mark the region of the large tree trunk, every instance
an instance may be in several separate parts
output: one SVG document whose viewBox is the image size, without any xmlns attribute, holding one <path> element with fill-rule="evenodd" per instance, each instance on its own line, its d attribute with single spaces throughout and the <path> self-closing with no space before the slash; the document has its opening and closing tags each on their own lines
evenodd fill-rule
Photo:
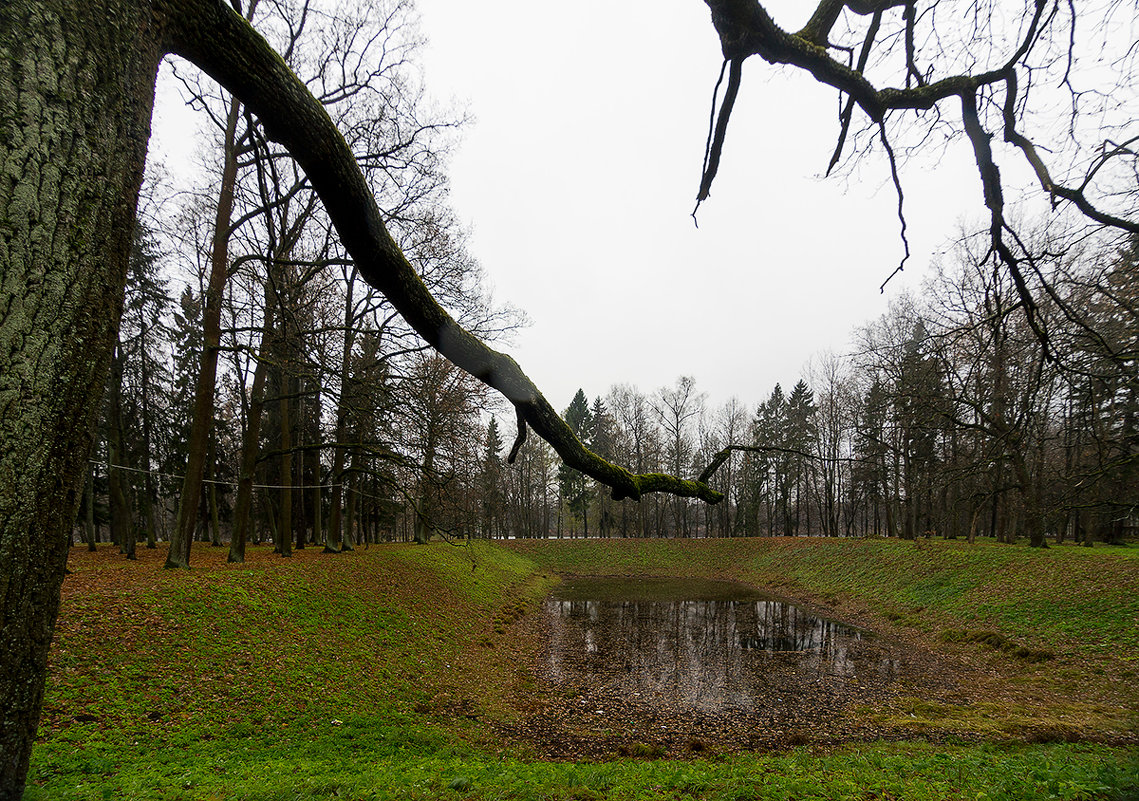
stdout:
<svg viewBox="0 0 1139 801">
<path fill-rule="evenodd" d="M 0 800 L 21 798 L 43 696 L 46 662 L 56 619 L 70 533 L 82 492 L 95 419 L 105 387 L 120 314 L 138 192 L 141 183 L 159 53 L 155 21 L 131 0 L 6 0 L 0 4 L 0 229 L 4 230 L 0 252 L 0 654 Z"/>
</svg>

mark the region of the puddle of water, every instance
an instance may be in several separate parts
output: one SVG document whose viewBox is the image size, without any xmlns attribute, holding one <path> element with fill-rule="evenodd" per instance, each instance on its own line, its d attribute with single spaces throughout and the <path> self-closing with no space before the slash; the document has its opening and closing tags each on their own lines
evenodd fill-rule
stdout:
<svg viewBox="0 0 1139 801">
<path fill-rule="evenodd" d="M 832 699 L 871 683 L 878 686 L 894 677 L 898 662 L 869 633 L 816 616 L 795 605 L 731 582 L 666 579 L 588 579 L 565 581 L 545 603 L 551 627 L 547 665 L 550 679 L 556 684 L 585 688 L 589 695 L 625 699 L 628 703 L 675 711 L 687 709 L 713 713 L 731 711 L 753 712 L 795 701 Z"/>
</svg>

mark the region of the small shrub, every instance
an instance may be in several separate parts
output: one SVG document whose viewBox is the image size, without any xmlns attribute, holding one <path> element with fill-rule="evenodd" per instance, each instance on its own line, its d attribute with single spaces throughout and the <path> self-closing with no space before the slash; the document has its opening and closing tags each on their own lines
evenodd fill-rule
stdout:
<svg viewBox="0 0 1139 801">
<path fill-rule="evenodd" d="M 661 746 L 657 744 L 649 744 L 641 742 L 635 742 L 628 744 L 623 744 L 618 749 L 619 754 L 626 757 L 654 759 L 660 758 L 665 755 L 665 749 Z"/>
</svg>

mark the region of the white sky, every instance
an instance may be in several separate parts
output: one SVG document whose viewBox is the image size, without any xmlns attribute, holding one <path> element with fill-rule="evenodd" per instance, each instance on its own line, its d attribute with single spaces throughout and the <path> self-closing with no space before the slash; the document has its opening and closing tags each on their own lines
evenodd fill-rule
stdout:
<svg viewBox="0 0 1139 801">
<path fill-rule="evenodd" d="M 912 259 L 905 274 L 878 291 L 902 255 L 895 196 L 884 162 L 865 164 L 855 180 L 821 179 L 836 137 L 835 95 L 799 73 L 748 60 L 712 196 L 700 209 L 698 230 L 690 217 L 699 180 L 713 88 L 722 58 L 706 4 L 697 0 L 581 0 L 569 4 L 515 0 L 418 0 L 429 43 L 424 59 L 429 92 L 464 104 L 474 117 L 452 164 L 453 206 L 473 230 L 471 245 L 492 282 L 497 299 L 522 307 L 533 320 L 510 350 L 556 408 L 565 408 L 580 385 L 591 398 L 624 381 L 649 392 L 687 373 L 717 406 L 734 394 L 750 406 L 766 398 L 777 381 L 789 387 L 800 377 L 805 361 L 827 348 L 842 352 L 854 327 L 885 312 L 889 296 L 918 281 L 934 250 L 943 247 L 963 213 L 983 213 L 979 183 L 964 143 L 936 165 L 912 163 L 905 174 Z M 804 22 L 777 13 L 776 20 L 789 25 Z"/>
<path fill-rule="evenodd" d="M 718 177 L 694 227 L 690 214 L 698 185 L 713 88 L 722 59 L 706 5 L 699 0 L 585 0 L 559 4 L 517 0 L 418 0 L 423 32 L 430 40 L 423 59 L 428 92 L 442 102 L 460 105 L 474 116 L 452 161 L 452 205 L 472 233 L 471 243 L 497 298 L 523 309 L 533 321 L 507 348 L 557 409 L 564 409 L 580 386 L 591 399 L 621 381 L 648 392 L 690 374 L 715 407 L 734 395 L 751 407 L 768 396 L 775 383 L 795 384 L 808 360 L 825 349 L 844 351 L 853 328 L 885 312 L 889 298 L 907 286 L 916 287 L 933 253 L 943 248 L 964 214 L 976 219 L 983 211 L 980 186 L 964 142 L 934 160 L 912 161 L 903 167 L 912 258 L 906 272 L 878 291 L 902 255 L 894 192 L 884 161 L 866 161 L 851 179 L 822 178 L 837 132 L 835 96 L 796 71 L 774 69 L 754 58 L 747 62 Z M 183 133 L 195 125 L 165 77 L 161 81 L 151 151 L 169 163 L 186 159 Z M 803 11 L 793 0 L 771 6 L 779 23 L 794 27 Z"/>
</svg>

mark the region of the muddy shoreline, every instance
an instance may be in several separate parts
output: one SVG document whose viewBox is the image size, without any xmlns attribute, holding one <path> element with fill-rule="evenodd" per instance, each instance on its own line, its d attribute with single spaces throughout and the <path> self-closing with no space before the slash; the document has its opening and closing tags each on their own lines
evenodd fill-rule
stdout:
<svg viewBox="0 0 1139 801">
<path fill-rule="evenodd" d="M 980 741 L 984 740 L 1057 741 L 1106 741 L 1101 737 L 1086 738 L 1077 730 L 1044 723 L 1001 735 L 969 725 L 966 719 L 980 707 L 1009 702 L 1015 696 L 1006 673 L 1017 665 L 1001 665 L 996 657 L 975 658 L 913 633 L 903 636 L 867 616 L 782 597 L 800 607 L 840 623 L 873 632 L 860 646 L 859 660 L 865 664 L 888 659 L 897 663 L 893 674 L 861 670 L 852 675 L 820 675 L 817 664 L 806 672 L 798 654 L 767 653 L 760 656 L 768 680 L 753 687 L 750 708 L 711 710 L 676 702 L 665 693 L 634 692 L 619 676 L 629 665 L 603 663 L 600 673 L 551 669 L 550 644 L 559 623 L 543 605 L 512 625 L 510 635 L 527 661 L 528 681 L 514 691 L 515 721 L 495 725 L 500 736 L 543 758 L 554 760 L 593 760 L 633 756 L 652 758 L 703 758 L 740 752 L 781 750 L 802 745 L 824 746 L 880 740 Z M 960 719 L 952 725 L 931 726 L 918 715 L 906 714 L 906 708 L 945 710 L 945 716 Z"/>
<path fill-rule="evenodd" d="M 734 654 L 762 676 L 748 684 L 745 702 L 707 703 L 677 689 L 629 680 L 629 652 L 621 643 L 607 642 L 590 653 L 578 649 L 551 659 L 552 644 L 564 638 L 559 630 L 566 623 L 546 605 L 515 625 L 518 635 L 528 641 L 534 689 L 521 705 L 529 710 L 515 723 L 502 727 L 502 733 L 551 759 L 593 759 L 621 756 L 689 757 L 743 751 L 763 751 L 807 744 L 834 744 L 853 741 L 913 738 L 913 730 L 868 722 L 865 712 L 906 696 L 961 704 L 961 666 L 914 644 L 873 633 L 845 650 L 841 667 L 795 651 Z M 817 607 L 791 601 L 804 610 L 819 613 Z M 877 670 L 876 665 L 891 663 L 891 671 Z M 845 626 L 857 626 L 859 621 L 837 620 Z M 726 660 L 729 656 L 716 651 L 711 657 Z"/>
</svg>

